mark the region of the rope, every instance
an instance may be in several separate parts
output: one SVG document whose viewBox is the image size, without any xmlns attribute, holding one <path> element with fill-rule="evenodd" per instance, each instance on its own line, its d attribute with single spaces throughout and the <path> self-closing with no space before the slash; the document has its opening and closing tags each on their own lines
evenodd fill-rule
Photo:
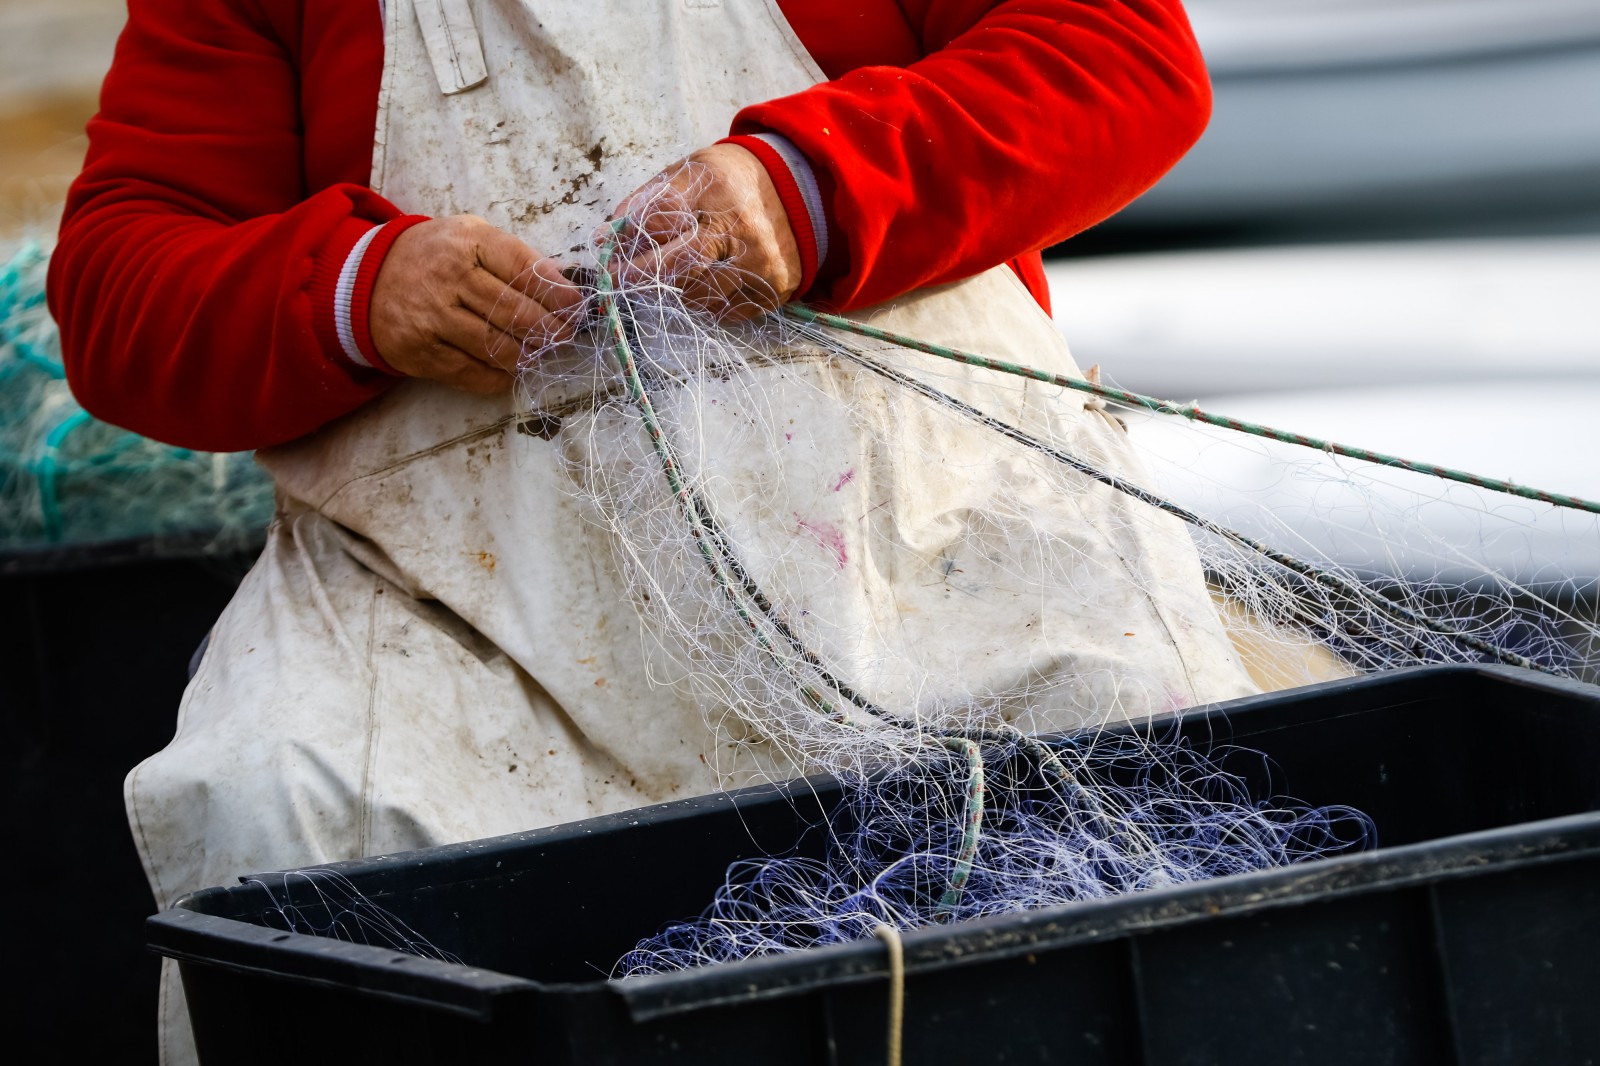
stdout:
<svg viewBox="0 0 1600 1066">
<path fill-rule="evenodd" d="M 773 605 L 748 574 L 713 519 L 709 507 L 688 486 L 670 440 L 659 423 L 646 381 L 634 356 L 629 331 L 607 267 L 616 245 L 615 233 L 599 248 L 595 282 L 606 326 L 611 336 L 611 349 L 658 458 L 665 477 L 714 580 L 761 647 L 791 678 L 795 676 L 790 662 L 780 655 L 760 623 L 763 619 L 827 684 L 850 702 L 892 726 L 939 743 L 965 756 L 969 769 L 961 845 L 937 909 L 939 920 L 947 919 L 959 903 L 976 860 L 984 808 L 984 766 L 980 745 L 969 737 L 934 738 L 912 721 L 889 715 L 834 677 L 822 662 L 777 615 Z M 851 726 L 841 711 L 807 683 L 797 677 L 802 696 L 837 725 Z M 755 606 L 756 612 L 749 611 L 745 599 Z"/>
<path fill-rule="evenodd" d="M 887 924 L 880 924 L 873 929 L 873 935 L 885 943 L 889 965 L 889 999 L 887 1050 L 887 1066 L 901 1066 L 902 1060 L 904 1017 L 905 969 L 903 941 L 899 932 L 895 927 Z"/>
<path fill-rule="evenodd" d="M 1537 489 L 1436 464 L 1417 461 L 1203 411 L 1195 404 L 1180 404 L 1076 378 L 1051 373 L 941 345 L 931 343 L 791 303 L 777 313 L 802 322 L 826 326 L 948 360 L 1092 394 L 1133 407 L 1179 417 L 1303 447 L 1427 475 L 1566 508 L 1600 514 L 1600 501 Z"/>
<path fill-rule="evenodd" d="M 33 467 L 40 490 L 40 502 L 46 539 L 53 544 L 63 540 L 64 522 L 60 507 L 59 476 L 67 464 L 60 458 L 60 451 L 67 438 L 72 432 L 90 421 L 90 416 L 81 409 L 74 411 L 53 428 L 44 440 L 40 454 Z"/>
<path fill-rule="evenodd" d="M 840 708 L 796 672 L 796 662 L 779 650 L 782 644 L 836 694 L 874 718 L 964 756 L 968 769 L 961 841 L 934 919 L 948 921 L 959 905 L 976 862 L 985 808 L 985 771 L 981 741 L 998 738 L 981 729 L 931 733 L 911 721 L 885 712 L 837 678 L 781 617 L 777 609 L 745 569 L 707 504 L 689 485 L 670 439 L 657 417 L 648 379 L 635 359 L 631 317 L 626 319 L 608 267 L 616 246 L 615 234 L 600 247 L 594 280 L 612 352 L 680 512 L 713 579 L 760 647 L 796 683 L 801 696 L 831 721 L 846 728 L 855 727 Z M 1330 573 L 1194 513 L 1073 456 L 924 383 L 900 373 L 823 333 L 819 326 L 832 325 L 934 355 L 1097 392 L 1139 406 L 1198 417 L 1198 412 L 1082 381 L 1054 376 L 900 336 L 794 306 L 785 311 L 803 323 L 802 333 L 878 373 L 1122 493 L 1264 557 L 1320 585 L 1334 589 L 1381 613 L 1425 628 L 1499 660 L 1527 668 L 1542 669 L 1532 661 L 1382 597 L 1366 587 Z M 1047 747 L 1021 735 L 1003 736 L 1084 801 L 1093 820 L 1113 838 L 1120 823 L 1136 850 L 1155 850 L 1139 825 L 1108 813 Z M 1340 447 L 1256 426 L 1265 435 L 1336 450 Z M 898 1061 L 898 1020 L 891 1031 L 892 1061 Z"/>
<path fill-rule="evenodd" d="M 945 890 L 937 906 L 935 917 L 938 921 L 948 920 L 961 899 L 973 868 L 981 832 L 985 801 L 985 770 L 980 746 L 971 739 L 957 737 L 944 739 L 940 742 L 950 750 L 965 756 L 968 770 L 968 778 L 961 845 Z"/>
<path fill-rule="evenodd" d="M 1254 552 L 1280 566 L 1323 587 L 1344 594 L 1393 619 L 1417 625 L 1506 664 L 1550 674 L 1556 673 L 1527 657 L 1508 650 L 1386 598 L 1363 585 L 1330 572 L 1180 506 L 1156 494 L 1100 469 L 956 398 L 886 366 L 846 345 L 808 333 L 812 338 L 828 344 L 868 369 L 970 418 L 1012 440 L 1037 451 L 1113 489 L 1231 543 Z"/>
</svg>

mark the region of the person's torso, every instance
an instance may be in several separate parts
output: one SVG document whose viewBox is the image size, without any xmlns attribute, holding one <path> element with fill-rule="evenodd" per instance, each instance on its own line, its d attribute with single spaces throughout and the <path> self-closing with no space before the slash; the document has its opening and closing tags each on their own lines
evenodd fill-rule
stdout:
<svg viewBox="0 0 1600 1066">
<path fill-rule="evenodd" d="M 409 381 L 314 435 L 261 454 L 285 496 L 322 512 L 350 534 L 349 551 L 417 597 L 435 600 L 523 667 L 591 742 L 626 766 L 642 795 L 657 798 L 710 785 L 698 738 L 705 701 L 661 689 L 671 669 L 655 661 L 623 557 L 630 551 L 595 516 L 618 503 L 587 487 L 632 464 L 640 470 L 639 499 L 672 510 L 666 480 L 650 475 L 647 439 L 601 354 L 572 344 L 538 358 L 515 397 L 474 397 L 430 382 Z M 684 0 L 641 7 L 626 0 L 392 0 L 371 185 L 405 211 L 437 215 L 467 209 L 557 255 L 593 238 L 610 204 L 683 153 L 716 139 L 745 103 L 797 91 L 823 78 L 772 0 Z M 705 448 L 707 485 L 733 494 L 716 505 L 757 558 L 779 564 L 818 542 L 796 516 L 839 533 L 817 572 L 772 585 L 806 617 L 865 620 L 939 591 L 937 540 L 969 536 L 962 516 L 1017 508 L 1003 482 L 955 475 L 990 468 L 991 436 L 958 420 L 935 439 L 919 406 L 816 349 L 718 378 L 742 397 L 734 404 L 686 387 L 664 395 L 686 443 L 747 436 L 744 411 L 787 412 L 760 444 Z M 1060 625 L 1028 627 L 997 574 L 993 639 L 1009 642 L 1007 654 L 956 654 L 944 645 L 952 633 L 930 603 L 914 661 L 883 674 L 894 691 L 932 688 L 917 679 L 932 671 L 940 690 L 1011 692 L 1015 673 L 1067 655 L 1122 662 L 1121 622 L 1099 625 L 1097 614 L 1162 611 L 1115 565 L 1089 607 L 1077 592 L 1059 601 Z M 1078 373 L 1055 327 L 1008 270 L 1001 268 L 859 312 L 886 329 L 1067 375 Z M 1122 435 L 1070 393 L 989 382 L 984 373 L 899 351 L 893 361 L 991 409 L 998 418 L 1078 444 L 1115 467 L 1131 466 Z M 1018 520 L 1051 524 L 1092 554 L 1125 517 L 1088 515 L 1083 502 L 1065 495 Z M 1200 686 L 1182 678 L 1192 655 L 1156 652 L 1146 696 L 1117 704 L 1121 714 Z M 842 662 L 886 661 L 879 644 L 921 624 L 904 621 L 858 631 L 847 623 L 829 654 Z M 931 446 L 950 452 L 954 467 L 906 460 Z M 820 491 L 794 467 L 797 455 L 813 455 Z M 1088 706 L 1105 696 L 1091 685 Z"/>
</svg>

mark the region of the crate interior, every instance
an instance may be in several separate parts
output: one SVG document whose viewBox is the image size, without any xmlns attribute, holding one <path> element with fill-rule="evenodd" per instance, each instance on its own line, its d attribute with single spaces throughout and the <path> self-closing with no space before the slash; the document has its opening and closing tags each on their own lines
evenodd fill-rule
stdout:
<svg viewBox="0 0 1600 1066">
<path fill-rule="evenodd" d="M 1591 770 L 1600 749 L 1600 704 L 1591 690 L 1526 683 L 1503 671 L 1418 671 L 1262 697 L 1187 716 L 1175 727 L 1188 742 L 1210 750 L 1258 796 L 1289 795 L 1309 803 L 1353 805 L 1374 819 L 1380 848 L 1410 845 L 1528 822 L 1600 810 L 1600 777 Z M 591 982 L 605 979 L 626 950 L 667 923 L 695 916 L 711 901 L 731 862 L 766 854 L 821 854 L 826 838 L 819 824 L 838 796 L 832 784 L 814 782 L 664 807 L 585 824 L 587 831 L 551 830 L 488 842 L 476 849 L 417 853 L 410 862 L 368 863 L 347 868 L 359 890 L 437 945 L 471 965 L 546 982 Z M 241 888 L 228 892 L 228 916 L 258 924 L 277 924 L 262 892 Z M 310 891 L 293 901 L 314 918 L 319 898 Z"/>
</svg>

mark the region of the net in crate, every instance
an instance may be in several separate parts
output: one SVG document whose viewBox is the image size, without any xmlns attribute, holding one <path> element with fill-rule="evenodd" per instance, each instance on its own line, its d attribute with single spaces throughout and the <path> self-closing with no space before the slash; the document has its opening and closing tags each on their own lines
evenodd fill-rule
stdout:
<svg viewBox="0 0 1600 1066">
<path fill-rule="evenodd" d="M 1417 668 L 1242 700 L 1185 716 L 1174 728 L 1195 746 L 1258 751 L 1228 766 L 1258 792 L 1284 789 L 1312 804 L 1347 804 L 1370 815 L 1380 847 L 1299 865 L 905 932 L 904 1033 L 906 1062 L 1239 1063 L 1584 1063 L 1600 1045 L 1600 1016 L 1589 1008 L 1600 989 L 1600 778 L 1600 690 L 1498 666 Z M 776 854 L 821 853 L 838 788 L 818 779 L 670 804 L 531 833 L 329 866 L 330 877 L 261 877 L 195 894 L 150 920 L 150 944 L 180 964 L 203 1060 L 261 1064 L 310 1055 L 332 1061 L 434 1062 L 867 1064 L 884 1062 L 891 990 L 889 949 L 872 939 L 653 976 L 611 980 L 614 964 L 642 940 L 703 911 L 736 863 Z M 339 938 L 365 931 L 390 944 L 418 934 L 453 963 Z M 285 905 L 334 937 L 283 931 Z"/>
</svg>

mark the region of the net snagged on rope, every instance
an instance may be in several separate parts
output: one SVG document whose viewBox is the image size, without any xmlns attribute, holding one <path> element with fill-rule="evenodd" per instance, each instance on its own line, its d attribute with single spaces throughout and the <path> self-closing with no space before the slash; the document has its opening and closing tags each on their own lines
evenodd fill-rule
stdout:
<svg viewBox="0 0 1600 1066">
<path fill-rule="evenodd" d="M 1358 812 L 1245 793 L 1224 749 L 1200 752 L 1174 742 L 1168 724 L 1190 704 L 1133 665 L 1099 666 L 1091 654 L 1042 654 L 1024 631 L 1117 578 L 1151 602 L 1156 627 L 1220 626 L 1258 684 L 1279 687 L 1396 666 L 1446 661 L 1498 661 L 1570 676 L 1593 676 L 1600 653 L 1584 575 L 1537 590 L 1500 579 L 1486 566 L 1470 584 L 1441 578 L 1460 571 L 1462 545 L 1440 543 L 1438 573 L 1376 574 L 1342 565 L 1281 524 L 1266 538 L 1166 500 L 1112 434 L 1083 431 L 1085 406 L 1064 399 L 1084 379 L 994 359 L 798 307 L 735 324 L 687 304 L 671 278 L 616 267 L 615 225 L 596 239 L 585 345 L 596 398 L 592 421 L 569 420 L 574 485 L 593 520 L 606 529 L 651 638 L 656 675 L 688 692 L 706 712 L 731 782 L 824 769 L 847 783 L 822 859 L 775 857 L 738 864 L 705 911 L 642 943 L 618 965 L 618 974 L 653 973 L 861 938 L 884 926 L 906 929 L 1289 864 L 1372 845 L 1372 825 Z M 942 594 L 938 621 L 921 621 L 928 598 L 896 585 L 891 615 L 836 592 L 845 582 L 878 582 L 920 530 L 871 518 L 884 506 L 868 495 L 854 513 L 807 509 L 864 482 L 890 483 L 890 467 L 1004 486 L 950 521 L 960 532 L 915 560 Z M 1187 410 L 1184 417 L 1391 466 L 1401 465 L 1573 511 L 1577 534 L 1595 535 L 1590 502 Z M 1183 567 L 1140 567 L 1138 551 L 1181 529 Z M 865 469 L 824 470 L 833 433 L 870 457 Z M 1088 545 L 1051 511 L 1078 510 L 1112 546 Z M 1204 577 L 1205 611 L 1172 590 Z M 1400 514 L 1392 529 L 1426 543 L 1429 531 Z M 989 593 L 1003 583 L 1016 594 L 1004 613 Z M 1009 674 L 972 666 L 1011 657 Z M 533 380 L 548 372 L 535 355 L 524 371 Z M 1084 388 L 1116 403 L 1146 399 Z M 1361 475 L 1340 472 L 1341 487 L 1361 486 Z"/>
</svg>

